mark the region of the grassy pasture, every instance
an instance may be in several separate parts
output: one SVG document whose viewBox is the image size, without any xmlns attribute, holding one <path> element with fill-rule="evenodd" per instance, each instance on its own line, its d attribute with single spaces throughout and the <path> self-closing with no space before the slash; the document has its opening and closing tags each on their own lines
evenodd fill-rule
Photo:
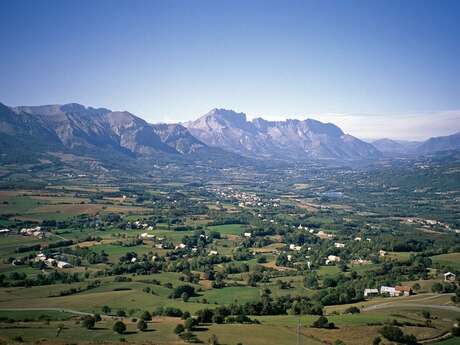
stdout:
<svg viewBox="0 0 460 345">
<path fill-rule="evenodd" d="M 245 225 L 239 224 L 224 224 L 226 225 L 209 226 L 208 225 L 207 230 L 212 231 L 216 231 L 222 234 L 233 235 L 240 235 L 244 233 L 247 229 Z"/>
<path fill-rule="evenodd" d="M 432 259 L 433 263 L 437 263 L 441 265 L 451 267 L 457 270 L 460 270 L 460 252 L 455 252 L 457 253 L 452 253 L 437 255 L 432 257 Z"/>
</svg>

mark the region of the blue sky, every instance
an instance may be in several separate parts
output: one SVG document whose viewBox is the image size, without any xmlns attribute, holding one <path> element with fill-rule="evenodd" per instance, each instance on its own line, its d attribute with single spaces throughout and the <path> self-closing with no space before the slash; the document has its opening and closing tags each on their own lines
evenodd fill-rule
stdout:
<svg viewBox="0 0 460 345">
<path fill-rule="evenodd" d="M 249 117 L 261 116 L 270 119 L 314 117 L 339 124 L 348 132 L 361 137 L 377 137 L 384 136 L 414 139 L 460 131 L 460 1 L 391 1 L 269 1 L 177 1 L 173 0 L 157 1 L 38 1 L 4 0 L 0 12 L 0 40 L 2 47 L 0 58 L 0 101 L 9 105 L 27 105 L 74 102 L 120 110 L 128 110 L 152 122 L 185 121 L 196 117 L 215 107 L 222 107 L 246 112 Z"/>
</svg>

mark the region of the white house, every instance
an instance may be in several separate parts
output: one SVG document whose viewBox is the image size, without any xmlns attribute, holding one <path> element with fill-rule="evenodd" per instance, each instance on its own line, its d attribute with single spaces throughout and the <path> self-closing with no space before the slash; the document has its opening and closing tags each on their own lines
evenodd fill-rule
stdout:
<svg viewBox="0 0 460 345">
<path fill-rule="evenodd" d="M 379 256 L 383 257 L 384 256 L 388 253 L 387 252 L 383 250 L 380 250 L 379 252 Z"/>
<path fill-rule="evenodd" d="M 6 234 L 10 232 L 12 230 L 5 228 L 4 229 L 0 229 L 0 234 Z"/>
<path fill-rule="evenodd" d="M 326 265 L 332 262 L 340 262 L 341 260 L 342 259 L 338 256 L 333 255 L 329 255 L 326 260 Z"/>
<path fill-rule="evenodd" d="M 380 290 L 380 294 L 388 294 L 388 295 L 393 297 L 397 295 L 395 287 L 385 286 L 381 286 Z"/>
<path fill-rule="evenodd" d="M 335 244 L 334 242 L 334 246 L 337 248 L 344 248 L 345 246 L 345 244 L 336 242 Z"/>
<path fill-rule="evenodd" d="M 361 241 L 363 239 L 361 237 L 357 237 L 353 240 L 357 241 Z"/>
<path fill-rule="evenodd" d="M 252 236 L 251 232 L 245 232 L 244 235 L 244 237 L 250 238 Z"/>
<path fill-rule="evenodd" d="M 60 268 L 70 268 L 73 266 L 69 263 L 64 261 L 58 261 L 57 263 L 57 267 Z"/>
<path fill-rule="evenodd" d="M 366 288 L 364 291 L 364 297 L 370 297 L 377 296 L 379 294 L 379 290 L 377 289 L 372 289 Z"/>
<path fill-rule="evenodd" d="M 218 255 L 218 252 L 215 250 L 211 250 L 208 255 L 210 256 L 214 255 Z"/>
<path fill-rule="evenodd" d="M 444 273 L 444 281 L 447 282 L 454 282 L 456 280 L 456 276 L 455 274 L 451 272 L 446 272 L 448 273 Z"/>
</svg>

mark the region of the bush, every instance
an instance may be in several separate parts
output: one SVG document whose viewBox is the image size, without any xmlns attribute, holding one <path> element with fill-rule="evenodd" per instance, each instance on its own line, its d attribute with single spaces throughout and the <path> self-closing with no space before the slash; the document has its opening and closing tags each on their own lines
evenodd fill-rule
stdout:
<svg viewBox="0 0 460 345">
<path fill-rule="evenodd" d="M 184 332 L 185 330 L 184 326 L 181 324 L 179 324 L 175 327 L 174 332 L 176 334 L 180 334 Z"/>
<path fill-rule="evenodd" d="M 198 341 L 196 335 L 190 332 L 185 332 L 178 335 L 185 341 L 191 343 L 197 343 Z"/>
<path fill-rule="evenodd" d="M 113 326 L 113 331 L 114 331 L 119 334 L 123 334 L 126 330 L 126 325 L 121 321 L 116 321 Z"/>
<path fill-rule="evenodd" d="M 146 321 L 150 321 L 152 319 L 152 315 L 147 311 L 144 311 L 141 316 L 140 319 Z"/>
<path fill-rule="evenodd" d="M 195 326 L 198 325 L 198 321 L 195 319 L 190 317 L 186 320 L 184 326 L 187 331 L 192 331 Z"/>
<path fill-rule="evenodd" d="M 415 345 L 417 344 L 417 340 L 415 336 L 413 335 L 405 335 L 399 327 L 389 325 L 385 325 L 380 332 L 386 339 L 400 343 L 411 345 Z"/>
<path fill-rule="evenodd" d="M 313 323 L 312 327 L 317 328 L 322 328 L 331 329 L 335 328 L 335 327 L 334 323 L 330 322 L 329 322 L 327 318 L 323 316 L 321 316 Z"/>
<path fill-rule="evenodd" d="M 347 314 L 353 314 L 360 313 L 360 309 L 359 308 L 355 306 L 352 306 L 350 307 L 345 310 L 346 315 Z"/>
<path fill-rule="evenodd" d="M 143 320 L 139 320 L 137 323 L 137 328 L 138 330 L 143 331 L 147 330 L 147 323 Z"/>
<path fill-rule="evenodd" d="M 89 329 L 93 329 L 95 325 L 96 321 L 95 317 L 89 315 L 84 317 L 81 323 L 84 328 Z"/>
</svg>

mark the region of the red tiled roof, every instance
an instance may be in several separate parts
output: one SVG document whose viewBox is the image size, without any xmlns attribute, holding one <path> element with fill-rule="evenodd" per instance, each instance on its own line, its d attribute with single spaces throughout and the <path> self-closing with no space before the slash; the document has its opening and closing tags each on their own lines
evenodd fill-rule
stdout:
<svg viewBox="0 0 460 345">
<path fill-rule="evenodd" d="M 412 289 L 410 287 L 406 286 L 395 286 L 395 290 L 400 291 L 405 291 L 410 292 Z"/>
</svg>

